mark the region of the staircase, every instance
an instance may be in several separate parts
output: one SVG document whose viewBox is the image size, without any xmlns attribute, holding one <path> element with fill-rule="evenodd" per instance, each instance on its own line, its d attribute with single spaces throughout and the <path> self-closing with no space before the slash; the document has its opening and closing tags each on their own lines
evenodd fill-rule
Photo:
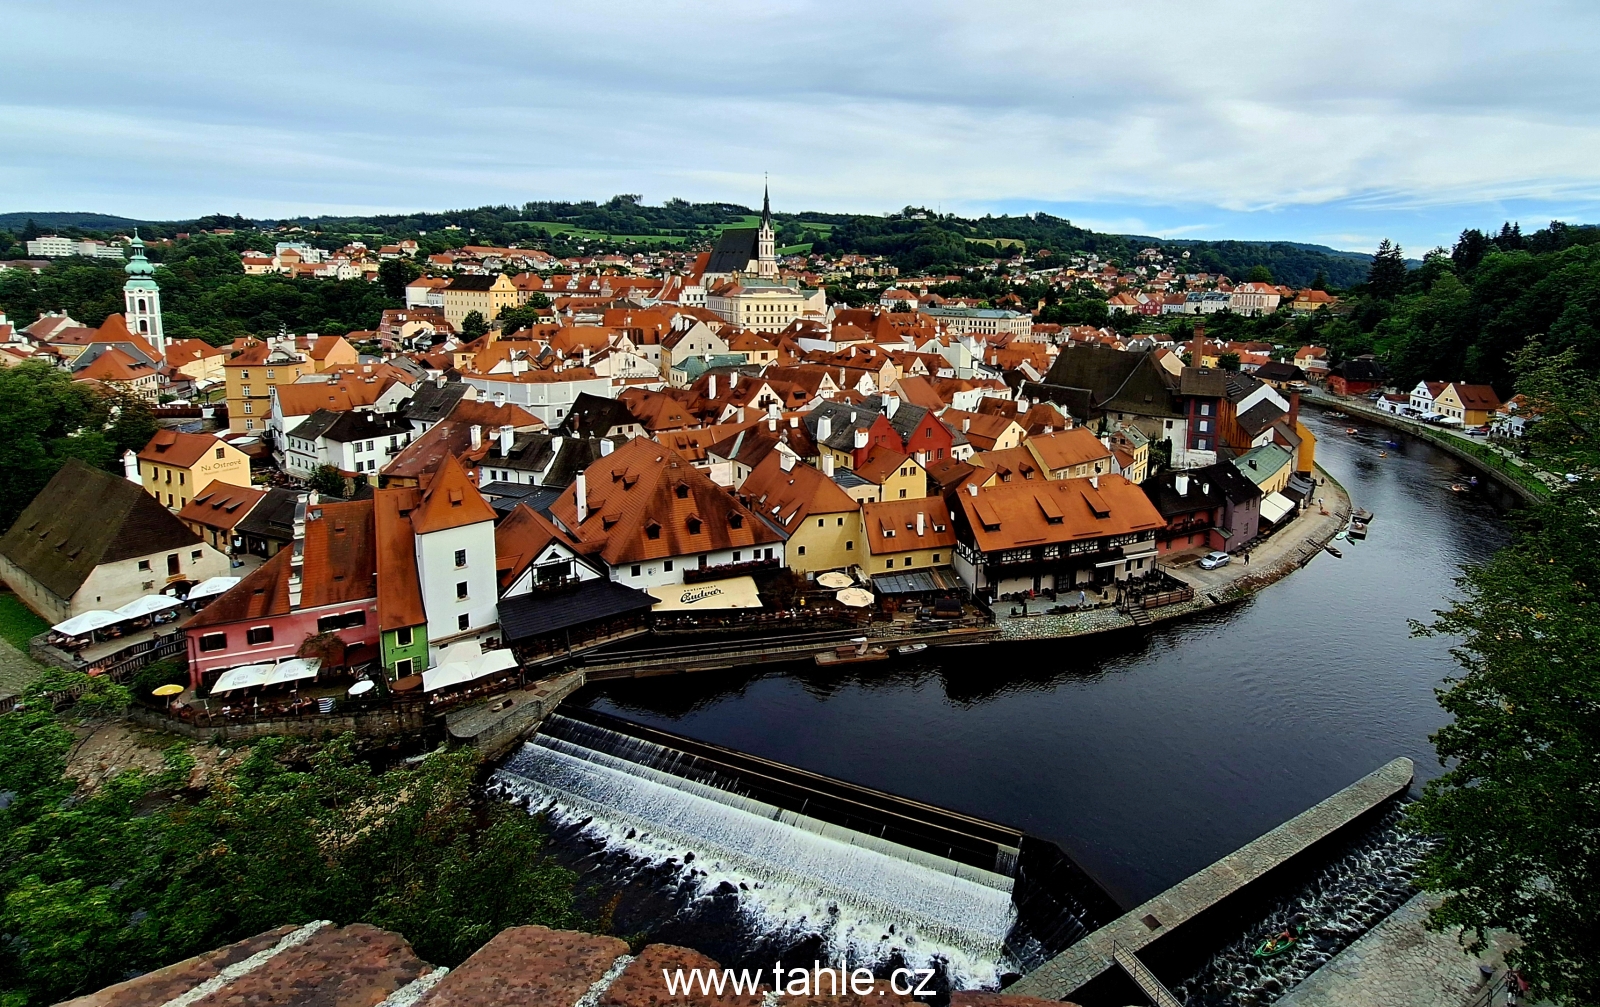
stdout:
<svg viewBox="0 0 1600 1007">
<path fill-rule="evenodd" d="M 1148 627 L 1153 625 L 1153 620 L 1142 604 L 1134 604 L 1128 608 L 1127 613 L 1136 625 L 1143 627 Z"/>
<path fill-rule="evenodd" d="M 1113 942 L 1112 949 L 1113 959 L 1133 980 L 1150 1000 L 1155 1007 L 1183 1007 L 1182 1003 L 1165 986 L 1138 958 L 1134 952 Z"/>
</svg>

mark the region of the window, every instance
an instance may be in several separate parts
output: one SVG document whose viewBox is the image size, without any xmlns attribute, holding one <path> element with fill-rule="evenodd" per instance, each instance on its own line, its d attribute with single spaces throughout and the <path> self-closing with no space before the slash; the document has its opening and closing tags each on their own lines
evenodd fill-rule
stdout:
<svg viewBox="0 0 1600 1007">
<path fill-rule="evenodd" d="M 670 560 L 666 560 L 663 564 L 663 572 L 672 572 L 674 569 L 674 561 Z"/>
<path fill-rule="evenodd" d="M 846 551 L 853 551 L 853 540 L 846 540 L 845 547 Z"/>
<path fill-rule="evenodd" d="M 457 582 L 456 587 L 456 596 L 459 601 L 468 597 L 468 582 Z"/>
<path fill-rule="evenodd" d="M 317 630 L 319 634 L 336 631 L 342 627 L 342 617 L 337 614 L 330 614 L 319 617 L 317 624 Z"/>
<path fill-rule="evenodd" d="M 178 554 L 170 554 L 167 558 L 167 570 L 168 576 L 174 576 L 179 574 L 181 569 L 180 564 L 180 559 Z"/>
<path fill-rule="evenodd" d="M 151 571 L 151 561 L 147 560 L 140 560 L 137 564 L 137 569 L 140 571 Z"/>
<path fill-rule="evenodd" d="M 932 562 L 937 563 L 941 561 L 941 553 L 933 553 L 932 558 Z"/>
<path fill-rule="evenodd" d="M 253 411 L 253 402 L 247 398 L 243 404 L 243 410 L 245 414 L 251 414 Z M 247 430 L 249 427 L 249 421 L 247 421 Z"/>
<path fill-rule="evenodd" d="M 773 552 L 772 548 L 765 549 L 764 557 L 767 561 L 773 559 Z"/>
<path fill-rule="evenodd" d="M 193 550 L 191 553 L 191 562 L 197 562 L 201 560 L 203 554 L 201 550 Z"/>
<path fill-rule="evenodd" d="M 818 518 L 817 523 L 818 528 L 824 527 L 825 519 L 821 518 Z M 842 525 L 842 519 L 841 522 Z"/>
<path fill-rule="evenodd" d="M 469 627 L 470 623 L 468 614 L 464 613 L 458 616 L 458 629 L 465 632 Z"/>
<path fill-rule="evenodd" d="M 250 372 L 247 370 L 243 370 L 241 373 L 241 380 L 250 380 Z"/>
<path fill-rule="evenodd" d="M 219 446 L 215 451 L 214 457 L 219 460 L 224 459 L 225 455 L 225 449 Z"/>
<path fill-rule="evenodd" d="M 907 490 L 903 488 L 899 490 L 899 497 L 903 499 L 906 498 Z"/>
<path fill-rule="evenodd" d="M 366 614 L 365 610 L 356 610 L 344 613 L 340 616 L 342 628 L 360 627 L 366 625 Z"/>
<path fill-rule="evenodd" d="M 641 575 L 641 565 L 632 565 L 631 570 L 631 576 L 637 577 Z"/>
<path fill-rule="evenodd" d="M 413 663 L 411 659 L 407 658 L 398 660 L 395 665 L 395 673 L 397 678 L 403 678 L 412 674 Z"/>
<path fill-rule="evenodd" d="M 179 477 L 179 485 L 185 485 L 186 473 L 181 471 L 178 473 Z"/>
<path fill-rule="evenodd" d="M 165 483 L 170 485 L 172 481 L 172 471 L 169 469 L 165 474 Z"/>
<path fill-rule="evenodd" d="M 741 562 L 742 552 L 737 550 L 733 552 L 732 557 L 733 562 Z"/>
<path fill-rule="evenodd" d="M 887 559 L 885 562 L 885 569 L 892 569 L 894 566 L 894 559 Z"/>
<path fill-rule="evenodd" d="M 266 373 L 267 379 L 270 381 L 275 380 L 275 369 L 271 369 L 269 368 Z"/>
<path fill-rule="evenodd" d="M 395 631 L 395 645 L 401 647 L 407 647 L 412 645 L 413 641 L 413 631 L 412 627 L 403 627 Z"/>
<path fill-rule="evenodd" d="M 226 633 L 219 632 L 201 635 L 199 645 L 201 652 L 213 652 L 225 649 L 227 640 Z"/>
<path fill-rule="evenodd" d="M 242 395 L 248 398 L 251 394 L 251 386 L 245 384 L 242 388 Z"/>
<path fill-rule="evenodd" d="M 456 568 L 459 568 L 467 566 L 467 550 L 463 549 L 455 550 L 454 559 Z"/>
<path fill-rule="evenodd" d="M 252 646 L 273 642 L 274 637 L 274 631 L 272 626 L 263 626 L 259 627 L 253 627 L 247 630 L 247 643 Z"/>
</svg>

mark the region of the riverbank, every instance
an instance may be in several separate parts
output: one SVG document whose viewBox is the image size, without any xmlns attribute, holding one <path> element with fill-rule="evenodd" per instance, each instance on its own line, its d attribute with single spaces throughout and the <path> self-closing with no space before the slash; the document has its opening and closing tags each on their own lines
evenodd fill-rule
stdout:
<svg viewBox="0 0 1600 1007">
<path fill-rule="evenodd" d="M 1548 498 L 1560 480 L 1556 475 L 1535 469 L 1507 451 L 1447 428 L 1419 423 L 1375 407 L 1365 399 L 1342 397 L 1310 390 L 1302 394 L 1302 402 L 1326 411 L 1343 411 L 1352 417 L 1406 433 L 1444 451 L 1510 491 L 1526 504 L 1538 503 Z"/>
<path fill-rule="evenodd" d="M 1126 612 L 1108 604 L 1079 612 L 1012 616 L 1004 611 L 996 611 L 1000 641 L 1044 640 L 1075 637 L 1147 627 L 1160 623 L 1167 623 L 1240 602 L 1303 567 L 1325 549 L 1348 520 L 1353 506 L 1344 488 L 1318 467 L 1315 502 L 1281 530 L 1235 555 L 1228 565 L 1209 571 L 1197 566 L 1198 555 L 1186 556 L 1178 565 L 1164 566 L 1167 572 L 1193 589 L 1191 599 L 1156 608 Z"/>
</svg>

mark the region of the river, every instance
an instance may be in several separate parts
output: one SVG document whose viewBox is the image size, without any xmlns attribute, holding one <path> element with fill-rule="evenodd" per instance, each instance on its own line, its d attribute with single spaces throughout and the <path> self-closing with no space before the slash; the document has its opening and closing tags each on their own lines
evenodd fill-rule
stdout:
<svg viewBox="0 0 1600 1007">
<path fill-rule="evenodd" d="M 1326 554 L 1237 608 L 1139 636 L 958 649 L 844 675 L 807 669 L 681 676 L 593 685 L 577 700 L 636 721 L 1017 827 L 1058 843 L 1123 905 L 1138 904 L 1399 755 L 1414 759 L 1420 781 L 1440 772 L 1427 737 L 1445 721 L 1432 692 L 1454 668 L 1444 640 L 1412 637 L 1408 620 L 1425 620 L 1451 596 L 1460 564 L 1482 560 L 1507 540 L 1507 527 L 1490 487 L 1459 495 L 1449 489 L 1466 471 L 1460 463 L 1423 443 L 1356 421 L 1333 421 L 1310 409 L 1304 419 L 1319 438 L 1318 462 L 1376 517 L 1365 542 L 1341 543 L 1343 560 Z"/>
</svg>

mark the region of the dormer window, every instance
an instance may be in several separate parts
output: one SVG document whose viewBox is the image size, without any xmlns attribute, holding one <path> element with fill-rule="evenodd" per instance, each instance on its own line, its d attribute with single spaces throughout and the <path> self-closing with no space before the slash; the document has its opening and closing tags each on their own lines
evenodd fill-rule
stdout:
<svg viewBox="0 0 1600 1007">
<path fill-rule="evenodd" d="M 661 525 L 653 520 L 645 524 L 645 531 L 648 538 L 654 540 L 659 539 L 661 532 Z"/>
<path fill-rule="evenodd" d="M 702 522 L 698 517 L 690 516 L 686 522 L 688 530 L 691 535 L 696 535 L 700 533 L 702 529 Z"/>
<path fill-rule="evenodd" d="M 742 528 L 743 519 L 742 514 L 735 512 L 728 515 L 728 523 L 731 528 L 736 529 Z"/>
<path fill-rule="evenodd" d="M 679 499 L 687 499 L 689 495 L 689 490 L 687 484 L 681 482 L 676 485 L 675 490 L 676 497 Z"/>
</svg>

